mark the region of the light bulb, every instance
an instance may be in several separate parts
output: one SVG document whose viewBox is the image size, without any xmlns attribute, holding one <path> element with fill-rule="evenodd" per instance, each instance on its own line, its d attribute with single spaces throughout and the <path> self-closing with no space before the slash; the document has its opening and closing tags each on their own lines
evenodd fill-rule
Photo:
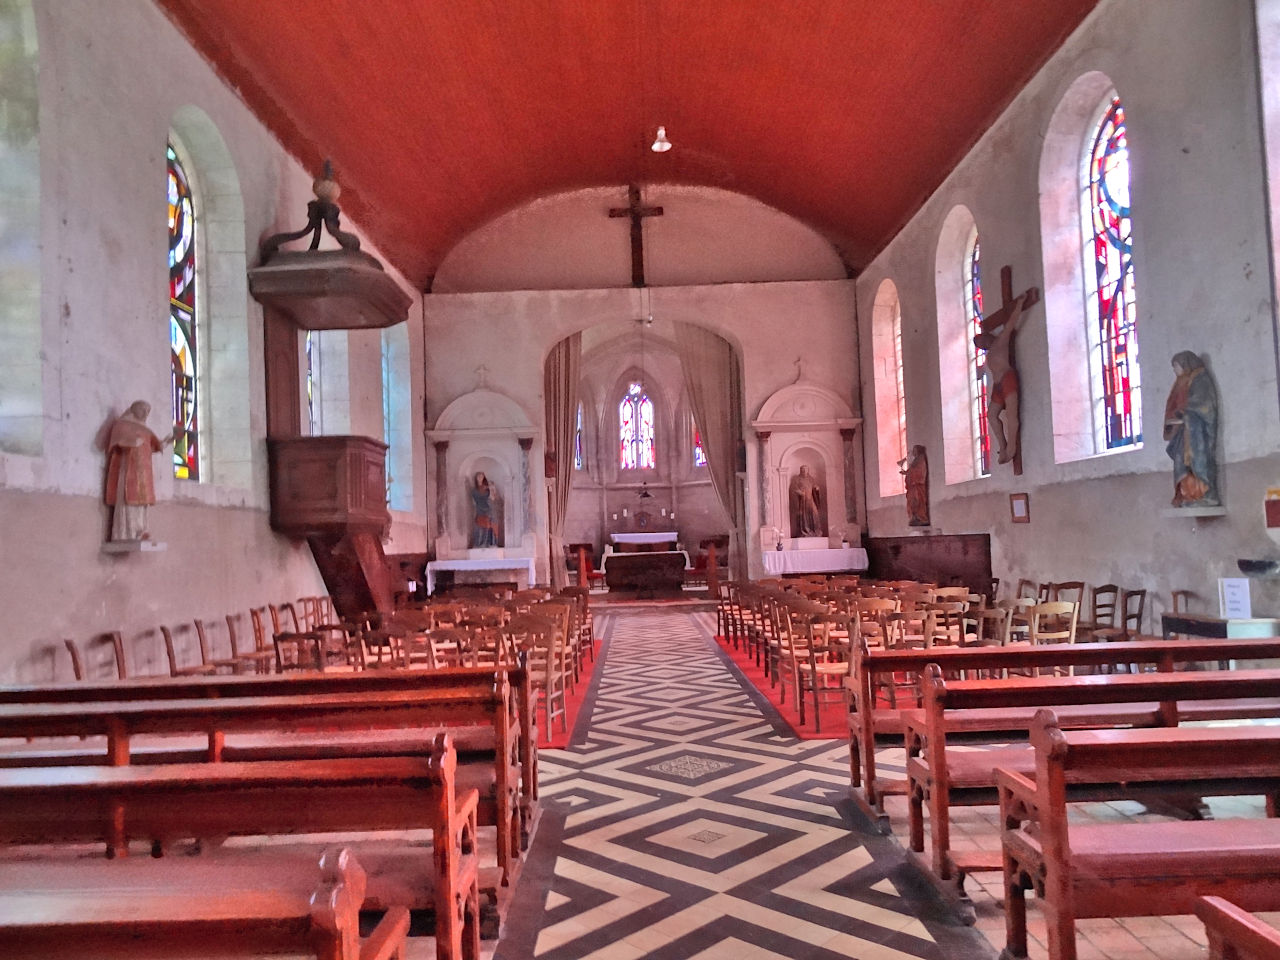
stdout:
<svg viewBox="0 0 1280 960">
<path fill-rule="evenodd" d="M 651 146 L 651 150 L 656 153 L 663 153 L 668 151 L 673 147 L 666 135 L 665 126 L 658 126 L 656 138 Z"/>
</svg>

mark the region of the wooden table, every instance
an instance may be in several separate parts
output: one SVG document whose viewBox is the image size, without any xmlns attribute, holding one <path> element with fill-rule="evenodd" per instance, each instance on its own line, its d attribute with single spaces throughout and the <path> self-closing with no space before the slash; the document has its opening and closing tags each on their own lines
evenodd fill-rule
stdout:
<svg viewBox="0 0 1280 960">
<path fill-rule="evenodd" d="M 1164 639 L 1168 640 L 1174 635 L 1182 635 L 1209 638 L 1262 638 L 1280 635 L 1280 619 L 1272 618 L 1228 619 L 1193 613 L 1164 613 L 1162 617 L 1162 631 Z"/>
</svg>

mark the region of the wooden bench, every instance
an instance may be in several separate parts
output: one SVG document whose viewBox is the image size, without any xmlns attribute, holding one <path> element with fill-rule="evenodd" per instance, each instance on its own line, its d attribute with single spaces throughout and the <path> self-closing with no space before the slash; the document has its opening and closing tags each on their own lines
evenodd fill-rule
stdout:
<svg viewBox="0 0 1280 960">
<path fill-rule="evenodd" d="M 1036 758 L 1029 742 L 1017 742 L 990 749 L 948 746 L 948 734 L 983 731 L 995 723 L 1003 734 L 1019 741 L 1027 737 L 1041 707 L 1052 706 L 1062 727 L 1174 727 L 1188 716 L 1228 719 L 1280 716 L 1280 671 L 1225 671 L 1082 677 L 1013 678 L 1001 681 L 945 681 L 937 665 L 930 665 L 922 679 L 925 707 L 905 715 L 909 812 L 909 846 L 914 853 L 924 852 L 924 807 L 930 812 L 931 855 L 924 865 L 945 895 L 955 900 L 964 919 L 972 921 L 972 907 L 964 896 L 963 885 L 967 873 L 1001 869 L 1000 850 L 950 849 L 950 806 L 994 804 L 997 800 L 996 766 L 1031 776 Z M 1070 782 L 1071 800 L 1137 797 L 1137 787 L 1112 780 L 1091 780 L 1077 773 Z M 1234 786 L 1224 780 L 1204 786 L 1209 795 Z M 1165 788 L 1154 783 L 1141 793 L 1158 796 Z M 1170 732 L 1142 731 L 1156 743 Z"/>
<path fill-rule="evenodd" d="M 1171 672 L 1176 665 L 1224 660 L 1280 657 L 1280 638 L 1239 640 L 1166 641 L 1152 639 L 1118 643 L 1062 644 L 1043 645 L 1013 644 L 1001 647 L 936 647 L 929 649 L 897 650 L 870 649 L 863 637 L 854 638 L 849 691 L 849 741 L 851 774 L 855 802 L 887 833 L 888 823 L 884 813 L 883 796 L 906 794 L 906 781 L 877 776 L 875 748 L 876 736 L 896 736 L 902 734 L 904 710 L 881 707 L 876 701 L 877 678 L 899 673 L 919 675 L 929 663 L 938 663 L 947 674 L 963 674 L 973 671 L 1010 670 L 1035 670 L 1053 667 L 1102 667 L 1125 663 L 1153 666 L 1160 672 Z"/>
<path fill-rule="evenodd" d="M 1213 896 L 1201 898 L 1195 905 L 1195 913 L 1204 923 L 1209 944 L 1209 960 L 1280 960 L 1280 932 L 1229 901 Z"/>
<path fill-rule="evenodd" d="M 127 864 L 35 861 L 6 865 L 0 883 L 0 954 L 10 960 L 69 960 L 83 956 L 89 943 L 94 957 L 133 958 L 203 944 L 220 955 L 260 956 L 268 952 L 309 952 L 320 960 L 401 960 L 411 917 L 403 906 L 389 909 L 363 944 L 359 935 L 359 911 L 365 899 L 366 874 L 348 849 L 330 849 L 320 858 L 318 875 L 304 870 L 288 877 L 256 874 L 250 857 L 215 864 L 184 860 L 163 871 L 151 863 L 137 864 L 146 870 L 120 869 Z"/>
<path fill-rule="evenodd" d="M 108 858 L 128 856 L 130 841 L 147 841 L 155 850 L 186 839 L 219 844 L 226 838 L 430 829 L 433 839 L 430 852 L 407 847 L 398 852 L 417 855 L 422 864 L 410 902 L 383 902 L 371 883 L 366 904 L 373 908 L 399 906 L 434 909 L 439 959 L 477 956 L 479 946 L 478 859 L 475 790 L 455 795 L 456 754 L 447 734 L 438 734 L 428 756 L 323 760 L 0 769 L 0 844 L 104 843 Z M 274 846 L 264 857 L 281 855 Z"/>
<path fill-rule="evenodd" d="M 1030 735 L 1035 754 L 1035 781 L 1010 770 L 997 769 L 1002 837 L 1007 941 L 1002 960 L 1027 957 L 1026 890 L 1034 888 L 1042 901 L 1049 960 L 1076 960 L 1075 921 L 1084 918 L 1192 914 L 1201 895 L 1224 896 L 1248 910 L 1280 908 L 1280 819 L 1248 819 L 1070 824 L 1067 813 L 1068 784 L 1073 778 L 1096 782 L 1127 780 L 1185 782 L 1192 790 L 1216 780 L 1234 781 L 1242 793 L 1267 793 L 1272 809 L 1280 783 L 1280 729 L 1266 727 L 1156 731 L 1140 731 L 1143 737 L 1120 731 L 1062 731 L 1052 710 L 1039 712 Z"/>
<path fill-rule="evenodd" d="M 0 737 L 106 736 L 105 746 L 92 741 L 70 745 L 0 745 L 0 766 L 65 765 L 129 762 L 130 750 L 138 751 L 146 762 L 198 762 L 203 751 L 209 760 L 294 759 L 397 754 L 421 749 L 425 733 L 447 724 L 460 754 L 460 784 L 480 790 L 480 823 L 498 827 L 500 884 L 509 885 L 532 826 L 537 798 L 537 743 L 531 716 L 528 672 L 522 667 L 496 672 L 492 669 L 406 670 L 352 674 L 307 674 L 205 677 L 186 679 L 154 678 L 119 683 L 0 686 Z M 207 749 L 172 741 L 131 745 L 132 738 L 144 734 L 192 732 L 207 734 Z M 365 729 L 413 728 L 415 738 L 359 736 Z M 248 734 L 284 731 L 305 723 L 312 737 L 265 738 Z M 184 709 L 170 701 L 204 701 L 211 707 Z M 245 701 L 239 709 L 225 707 L 229 701 Z M 257 709 L 246 701 L 262 701 Z"/>
</svg>

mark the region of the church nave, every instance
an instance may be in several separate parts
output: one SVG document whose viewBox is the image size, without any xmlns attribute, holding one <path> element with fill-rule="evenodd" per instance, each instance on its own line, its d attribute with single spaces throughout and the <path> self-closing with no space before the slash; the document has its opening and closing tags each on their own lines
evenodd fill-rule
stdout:
<svg viewBox="0 0 1280 960">
<path fill-rule="evenodd" d="M 714 614 L 655 610 L 597 616 L 597 631 L 605 644 L 569 749 L 543 752 L 540 763 L 543 816 L 496 959 L 536 956 L 540 960 L 657 960 L 857 957 L 866 960 L 984 956 L 987 944 L 924 894 L 896 841 L 853 826 L 845 740 L 798 740 L 713 642 Z"/>
</svg>

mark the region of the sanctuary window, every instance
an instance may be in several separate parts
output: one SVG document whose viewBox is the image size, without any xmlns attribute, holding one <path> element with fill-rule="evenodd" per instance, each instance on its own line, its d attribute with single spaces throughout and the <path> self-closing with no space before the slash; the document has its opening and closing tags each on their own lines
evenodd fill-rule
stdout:
<svg viewBox="0 0 1280 960">
<path fill-rule="evenodd" d="M 1133 268 L 1129 153 L 1124 109 L 1119 97 L 1113 94 L 1104 101 L 1101 118 L 1095 125 L 1085 154 L 1082 175 L 1082 221 L 1084 232 L 1084 274 L 1091 391 L 1095 413 L 1095 432 L 1099 449 L 1111 449 L 1142 443 L 1140 377 Z"/>
<path fill-rule="evenodd" d="M 693 430 L 693 462 L 695 467 L 702 467 L 706 466 L 707 462 L 699 430 L 695 423 Z"/>
<path fill-rule="evenodd" d="M 970 409 L 974 444 L 973 459 L 976 476 L 988 476 L 990 472 L 990 442 L 988 412 L 988 386 L 983 373 L 986 351 L 976 346 L 973 338 L 982 332 L 983 312 L 980 259 L 980 240 L 975 228 L 967 245 L 963 263 L 963 302 L 966 321 L 966 335 L 970 375 Z"/>
<path fill-rule="evenodd" d="M 619 406 L 620 468 L 625 469 L 652 469 L 656 467 L 655 450 L 655 420 L 653 403 L 638 382 L 632 382 Z"/>
<path fill-rule="evenodd" d="M 307 410 L 308 433 L 313 436 L 320 435 L 322 431 L 319 419 L 320 406 L 318 397 L 320 381 L 319 375 L 320 349 L 319 339 L 315 331 L 306 330 L 304 340 L 305 378 L 305 398 Z"/>
<path fill-rule="evenodd" d="M 171 389 L 174 432 L 173 474 L 176 479 L 199 480 L 199 432 L 198 415 L 199 373 L 197 349 L 197 223 L 191 183 L 184 165 L 171 142 L 167 146 L 171 354 Z"/>
<path fill-rule="evenodd" d="M 583 405 L 580 403 L 577 408 L 576 414 L 574 438 L 574 470 L 582 470 L 584 466 L 583 441 Z"/>
</svg>

